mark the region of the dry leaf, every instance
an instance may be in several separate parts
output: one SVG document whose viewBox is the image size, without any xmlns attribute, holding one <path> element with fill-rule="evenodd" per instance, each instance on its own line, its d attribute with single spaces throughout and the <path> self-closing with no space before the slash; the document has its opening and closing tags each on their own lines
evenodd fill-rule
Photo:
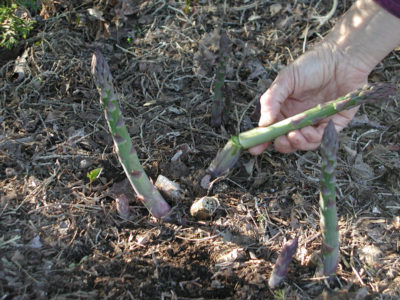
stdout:
<svg viewBox="0 0 400 300">
<path fill-rule="evenodd" d="M 259 77 L 262 79 L 266 79 L 267 77 L 267 72 L 265 68 L 261 62 L 258 59 L 254 58 L 250 60 L 245 64 L 245 67 L 249 69 L 250 73 L 250 74 L 247 79 L 247 80 L 251 80 L 256 78 Z"/>
<path fill-rule="evenodd" d="M 274 4 L 273 3 L 270 7 L 270 11 L 271 17 L 272 17 L 279 13 L 282 9 L 282 5 L 278 3 Z"/>
<path fill-rule="evenodd" d="M 363 246 L 360 250 L 360 254 L 359 255 L 361 260 L 362 260 L 369 266 L 373 268 L 378 267 L 381 265 L 381 258 L 383 254 L 383 253 L 377 246 L 373 245 L 365 245 L 367 246 Z"/>
<path fill-rule="evenodd" d="M 217 263 L 232 262 L 236 261 L 242 258 L 244 258 L 245 254 L 244 249 L 242 248 L 236 248 L 231 251 L 227 253 L 220 255 L 216 260 Z"/>
<path fill-rule="evenodd" d="M 363 183 L 367 181 L 371 180 L 376 177 L 375 176 L 373 168 L 369 165 L 363 161 L 363 159 L 362 154 L 357 154 L 356 158 L 351 170 L 351 174 L 354 180 L 359 183 Z"/>
</svg>

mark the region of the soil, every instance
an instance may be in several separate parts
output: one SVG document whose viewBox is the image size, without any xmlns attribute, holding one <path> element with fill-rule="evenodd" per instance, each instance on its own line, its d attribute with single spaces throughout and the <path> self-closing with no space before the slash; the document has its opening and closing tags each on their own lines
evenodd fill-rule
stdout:
<svg viewBox="0 0 400 300">
<path fill-rule="evenodd" d="M 351 1 L 341 1 L 333 15 L 322 25 L 313 17 L 327 15 L 332 1 L 216 1 L 188 1 L 193 4 L 187 9 L 184 1 L 117 1 L 44 1 L 33 32 L 24 45 L 21 56 L 2 61 L 0 85 L 0 299 L 374 299 L 398 299 L 400 295 L 400 133 L 399 95 L 392 100 L 363 106 L 352 123 L 340 135 L 337 175 L 338 212 L 340 237 L 340 258 L 337 275 L 332 282 L 323 278 L 320 267 L 319 184 L 321 158 L 318 150 L 283 154 L 270 149 L 256 158 L 245 152 L 233 170 L 207 190 L 201 187 L 201 178 L 210 163 L 232 134 L 257 126 L 259 98 L 282 68 L 323 38 L 341 15 L 350 7 Z M 155 219 L 134 196 L 131 200 L 129 218 L 120 217 L 109 191 L 125 177 L 114 150 L 90 70 L 91 58 L 95 49 L 100 49 L 109 64 L 125 119 L 140 159 L 147 173 L 154 180 L 161 174 L 179 184 L 185 194 L 179 201 L 167 199 L 178 218 L 168 223 Z M 275 291 L 268 288 L 268 280 L 283 244 L 297 236 L 299 244 L 285 281 Z M 221 57 L 225 57 L 225 94 L 230 101 L 225 107 L 221 126 L 211 127 L 216 72 Z M 400 52 L 392 51 L 370 76 L 370 82 L 384 81 L 399 85 Z M 220 206 L 210 219 L 200 220 L 190 214 L 191 203 L 204 195 L 217 196 Z M 87 173 L 97 168 L 103 168 L 99 178 L 90 183 Z M 222 49 L 219 43 L 222 31 L 227 33 L 230 46 Z"/>
</svg>

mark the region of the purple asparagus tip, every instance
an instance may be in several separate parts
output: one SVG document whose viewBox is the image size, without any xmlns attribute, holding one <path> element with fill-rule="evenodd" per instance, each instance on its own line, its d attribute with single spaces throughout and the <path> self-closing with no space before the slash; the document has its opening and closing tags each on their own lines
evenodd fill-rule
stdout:
<svg viewBox="0 0 400 300">
<path fill-rule="evenodd" d="M 285 277 L 288 271 L 288 268 L 297 249 L 298 243 L 298 239 L 297 237 L 294 239 L 289 241 L 284 245 L 282 250 L 276 262 L 268 283 L 270 288 L 273 289 L 279 286 L 279 285 Z"/>
<path fill-rule="evenodd" d="M 171 210 L 171 208 L 169 204 L 165 202 L 160 202 L 158 205 L 152 208 L 151 213 L 154 217 L 161 219 L 165 217 L 167 217 L 168 214 Z"/>
</svg>

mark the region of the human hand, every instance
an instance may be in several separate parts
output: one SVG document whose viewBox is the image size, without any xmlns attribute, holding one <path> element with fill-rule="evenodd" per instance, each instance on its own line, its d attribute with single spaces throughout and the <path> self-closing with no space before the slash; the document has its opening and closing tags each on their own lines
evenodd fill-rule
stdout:
<svg viewBox="0 0 400 300">
<path fill-rule="evenodd" d="M 258 126 L 266 126 L 306 110 L 318 104 L 332 100 L 364 85 L 370 72 L 387 54 L 400 44 L 400 19 L 390 13 L 371 0 L 357 0 L 336 25 L 324 40 L 312 50 L 305 53 L 279 73 L 272 85 L 261 97 L 261 117 Z M 312 150 L 319 146 L 324 129 L 329 119 L 333 120 L 337 131 L 343 129 L 354 116 L 358 108 L 341 112 L 314 125 L 293 131 L 276 139 L 274 145 L 276 150 L 287 153 L 297 150 Z M 259 154 L 267 148 L 271 142 L 249 148 L 249 152 L 255 155 Z"/>
<path fill-rule="evenodd" d="M 366 84 L 369 70 L 357 61 L 341 52 L 335 45 L 325 42 L 300 57 L 280 72 L 271 86 L 261 97 L 261 117 L 258 126 L 267 126 L 276 122 L 304 111 L 318 104 L 332 100 Z M 358 108 L 354 108 L 337 114 L 314 125 L 293 131 L 276 139 L 274 144 L 275 150 L 285 153 L 301 150 L 313 150 L 319 146 L 324 129 L 330 118 L 334 123 L 337 131 L 343 129 L 353 117 Z M 259 154 L 269 146 L 270 142 L 248 149 L 253 154 Z"/>
</svg>

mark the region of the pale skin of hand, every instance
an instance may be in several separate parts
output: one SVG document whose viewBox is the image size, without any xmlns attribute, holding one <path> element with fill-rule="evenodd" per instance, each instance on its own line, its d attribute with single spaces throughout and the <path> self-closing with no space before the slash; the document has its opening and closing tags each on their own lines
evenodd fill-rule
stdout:
<svg viewBox="0 0 400 300">
<path fill-rule="evenodd" d="M 261 115 L 259 126 L 266 126 L 306 110 L 320 103 L 332 100 L 366 84 L 369 74 L 373 69 L 386 55 L 400 44 L 400 19 L 392 15 L 371 0 L 359 0 L 346 13 L 322 42 L 290 64 L 280 72 L 268 90 L 261 96 Z M 326 119 L 313 126 L 309 126 L 289 133 L 276 139 L 274 145 L 276 150 L 283 153 L 288 153 L 298 150 L 313 150 L 319 146 L 324 129 L 330 119 Z M 331 117 L 337 131 L 342 130 L 351 120 L 359 108 L 355 108 L 337 114 Z M 255 155 L 262 153 L 272 142 L 268 142 L 249 149 L 249 152 Z"/>
</svg>

